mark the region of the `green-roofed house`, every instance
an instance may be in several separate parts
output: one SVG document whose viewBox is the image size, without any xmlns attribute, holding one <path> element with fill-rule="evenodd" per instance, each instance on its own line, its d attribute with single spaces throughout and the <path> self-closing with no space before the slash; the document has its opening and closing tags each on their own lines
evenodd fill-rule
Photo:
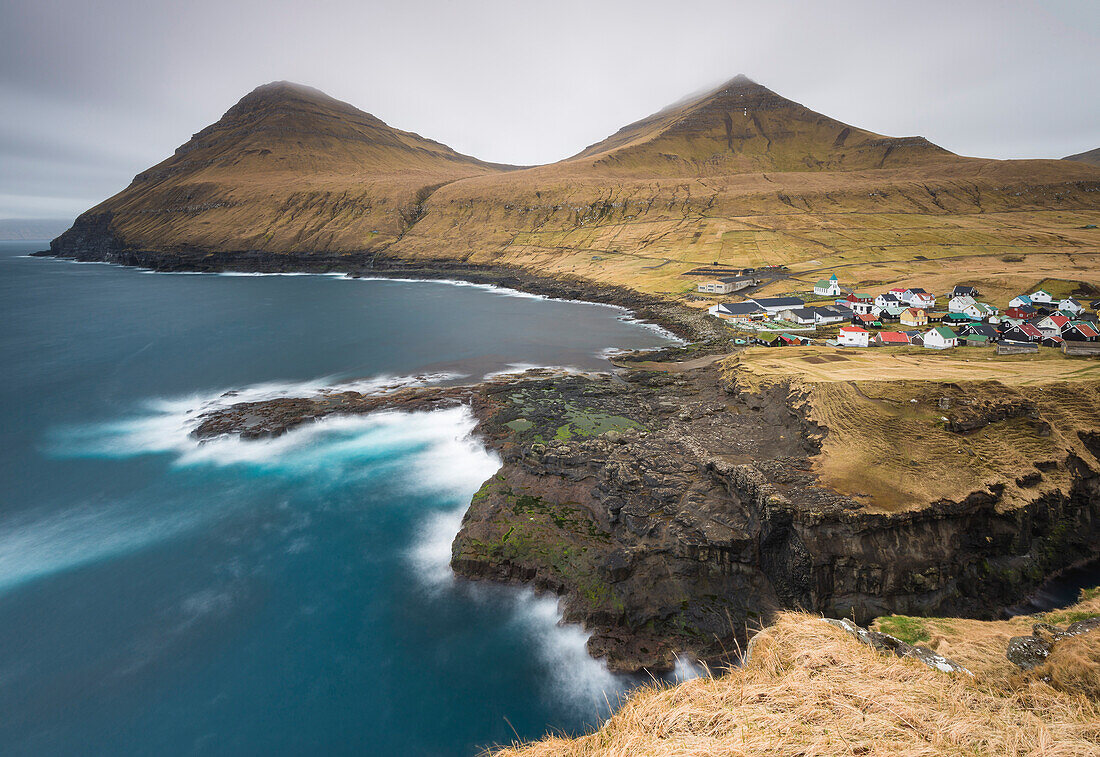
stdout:
<svg viewBox="0 0 1100 757">
<path fill-rule="evenodd" d="M 834 274 L 829 279 L 817 281 L 814 286 L 814 294 L 820 296 L 839 296 L 842 292 L 837 276 Z"/>
<path fill-rule="evenodd" d="M 940 349 L 945 349 L 957 347 L 958 342 L 958 336 L 949 328 L 945 326 L 940 326 L 931 329 L 923 335 L 923 340 L 925 348 Z"/>
</svg>

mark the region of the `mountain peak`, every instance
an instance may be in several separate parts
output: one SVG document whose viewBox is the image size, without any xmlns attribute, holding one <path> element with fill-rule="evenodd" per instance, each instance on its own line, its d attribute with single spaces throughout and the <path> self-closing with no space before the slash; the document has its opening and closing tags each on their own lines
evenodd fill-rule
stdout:
<svg viewBox="0 0 1100 757">
<path fill-rule="evenodd" d="M 780 95 L 741 73 L 713 90 L 680 101 L 623 128 L 601 142 L 592 145 L 569 160 L 596 159 L 592 166 L 615 173 L 676 174 L 737 173 L 765 171 L 811 171 L 880 168 L 896 164 L 940 159 L 949 153 L 919 137 L 891 138 L 839 122 Z"/>
</svg>

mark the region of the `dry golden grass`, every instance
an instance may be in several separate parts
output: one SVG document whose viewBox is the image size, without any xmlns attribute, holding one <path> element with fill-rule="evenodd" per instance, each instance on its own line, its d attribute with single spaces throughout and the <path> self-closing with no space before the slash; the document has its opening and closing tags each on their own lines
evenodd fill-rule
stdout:
<svg viewBox="0 0 1100 757">
<path fill-rule="evenodd" d="M 797 377 L 807 382 L 820 383 L 855 381 L 898 381 L 903 380 L 976 381 L 995 380 L 1007 385 L 1024 386 L 1063 381 L 1083 381 L 1100 379 L 1100 361 L 1084 358 L 1069 358 L 1056 350 L 1041 350 L 1038 354 L 998 356 L 992 348 L 966 348 L 944 351 L 912 347 L 888 347 L 842 350 L 818 345 L 777 349 L 756 347 L 737 354 L 728 360 L 724 367 L 737 370 L 739 379 L 754 385 L 764 381 Z"/>
<path fill-rule="evenodd" d="M 754 348 L 727 359 L 722 368 L 748 390 L 776 381 L 786 381 L 804 393 L 806 416 L 827 429 L 820 452 L 811 461 L 821 484 L 859 500 L 868 510 L 893 512 L 923 506 L 939 499 L 961 500 L 973 492 L 996 486 L 1005 487 L 998 506 L 1008 509 L 1059 489 L 1068 491 L 1070 473 L 1062 466 L 1043 471 L 1038 481 L 1021 481 L 1025 473 L 1036 474 L 1035 462 L 1063 460 L 1068 449 L 1085 459 L 1093 459 L 1077 432 L 1100 430 L 1100 360 L 1068 358 L 1052 350 L 1035 355 L 995 356 L 990 349 L 958 350 L 949 353 L 913 348 L 886 348 L 841 351 L 817 346 L 776 349 Z M 950 431 L 943 419 L 969 403 L 1026 404 L 1038 410 L 1039 419 L 1022 416 L 999 420 L 966 435 Z M 949 398 L 951 410 L 940 407 L 940 399 Z"/>
<path fill-rule="evenodd" d="M 1035 681 L 1048 682 L 1051 687 L 1063 692 L 1082 695 L 1095 700 L 1100 698 L 1100 633 L 1087 633 L 1082 635 L 1061 640 L 1056 643 L 1050 655 L 1043 664 L 1021 676 L 1022 680 L 1028 682 Z"/>
<path fill-rule="evenodd" d="M 1100 754 L 1100 709 L 1095 700 L 1063 694 L 1040 682 L 1013 690 L 961 675 L 946 675 L 914 661 L 879 655 L 813 615 L 786 613 L 757 637 L 749 664 L 721 676 L 639 691 L 596 732 L 573 739 L 554 737 L 496 752 L 502 757 L 688 757 L 770 755 L 777 757 L 804 757 L 844 755 L 878 755 L 894 757 L 930 757 L 934 755 L 1085 757 Z"/>
<path fill-rule="evenodd" d="M 974 673 L 978 681 L 991 686 L 1011 688 L 1020 671 L 1004 655 L 1011 637 L 1031 634 L 1033 624 L 1041 622 L 1064 627 L 1077 620 L 1092 616 L 1100 616 L 1100 593 L 1093 589 L 1091 594 L 1069 608 L 1035 615 L 1023 615 L 1004 620 L 987 621 L 959 618 L 905 618 L 906 624 L 923 629 L 928 639 L 919 643 L 962 664 Z M 871 627 L 890 633 L 892 619 L 899 616 L 888 616 L 877 620 Z M 1100 641 L 1100 632 L 1093 635 Z"/>
</svg>

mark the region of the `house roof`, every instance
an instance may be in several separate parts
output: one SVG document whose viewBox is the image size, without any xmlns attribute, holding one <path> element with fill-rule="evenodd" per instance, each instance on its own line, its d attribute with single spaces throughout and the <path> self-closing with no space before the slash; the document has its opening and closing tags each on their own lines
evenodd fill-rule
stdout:
<svg viewBox="0 0 1100 757">
<path fill-rule="evenodd" d="M 971 342 L 984 342 L 989 340 L 991 338 L 989 336 L 982 334 L 969 334 L 965 336 L 966 341 Z"/>
<path fill-rule="evenodd" d="M 802 307 L 805 303 L 802 299 L 795 297 L 775 297 L 771 298 L 755 298 L 749 301 L 756 303 L 762 308 L 775 308 Z"/>
<path fill-rule="evenodd" d="M 964 326 L 963 331 L 968 335 L 983 335 L 991 338 L 995 338 L 999 332 L 991 325 L 979 323 L 972 323 Z"/>
<path fill-rule="evenodd" d="M 832 281 L 838 281 L 838 277 L 834 274 L 832 275 L 831 275 L 829 280 Z"/>
<path fill-rule="evenodd" d="M 972 296 L 977 294 L 976 288 L 970 286 L 956 285 L 952 291 L 952 295 L 968 295 Z"/>
<path fill-rule="evenodd" d="M 841 332 L 852 333 L 870 333 L 865 329 L 858 326 L 844 326 L 839 329 Z"/>
<path fill-rule="evenodd" d="M 883 342 L 905 344 L 909 344 L 909 338 L 904 332 L 897 332 L 885 331 L 879 333 L 879 337 Z"/>
<path fill-rule="evenodd" d="M 1083 321 L 1075 321 L 1071 323 L 1071 328 L 1076 329 L 1078 332 L 1087 337 L 1095 337 L 1100 336 L 1100 331 L 1091 323 Z"/>
<path fill-rule="evenodd" d="M 907 313 L 915 315 L 918 315 L 925 312 L 923 309 L 915 308 L 909 307 L 911 308 L 906 308 L 903 314 Z"/>
<path fill-rule="evenodd" d="M 752 300 L 741 303 L 721 303 L 718 307 L 719 311 L 732 315 L 748 315 L 765 312 L 765 311 Z"/>
<path fill-rule="evenodd" d="M 933 331 L 940 335 L 943 339 L 956 339 L 957 336 L 950 328 L 943 326 L 932 328 L 929 333 Z"/>
<path fill-rule="evenodd" d="M 817 288 L 828 289 L 830 286 L 830 280 L 818 280 L 813 287 Z"/>
<path fill-rule="evenodd" d="M 797 318 L 815 320 L 817 315 L 817 308 L 795 308 L 790 311 L 792 315 Z"/>
<path fill-rule="evenodd" d="M 1029 337 L 1041 337 L 1042 335 L 1040 331 L 1033 325 L 1029 323 L 1020 323 L 1010 327 L 1017 329 Z"/>
</svg>

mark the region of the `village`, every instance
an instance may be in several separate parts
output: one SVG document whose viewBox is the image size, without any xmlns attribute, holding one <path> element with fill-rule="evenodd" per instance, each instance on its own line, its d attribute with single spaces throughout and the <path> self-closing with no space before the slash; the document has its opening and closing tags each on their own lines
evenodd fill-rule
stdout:
<svg viewBox="0 0 1100 757">
<path fill-rule="evenodd" d="M 806 295 L 750 297 L 740 302 L 720 302 L 710 307 L 708 313 L 728 323 L 739 334 L 734 343 L 774 347 L 818 343 L 841 348 L 916 347 L 941 350 L 962 347 L 994 347 L 999 354 L 1037 352 L 1040 347 L 1058 348 L 1067 354 L 1100 354 L 1100 299 L 1085 303 L 1072 297 L 1057 298 L 1041 288 L 1012 298 L 1003 308 L 983 301 L 977 287 L 959 284 L 941 297 L 918 287 L 898 287 L 874 294 L 845 289 L 836 275 L 817 281 Z M 697 291 L 709 294 L 730 294 L 759 282 L 750 275 L 711 279 L 697 285 Z"/>
</svg>

